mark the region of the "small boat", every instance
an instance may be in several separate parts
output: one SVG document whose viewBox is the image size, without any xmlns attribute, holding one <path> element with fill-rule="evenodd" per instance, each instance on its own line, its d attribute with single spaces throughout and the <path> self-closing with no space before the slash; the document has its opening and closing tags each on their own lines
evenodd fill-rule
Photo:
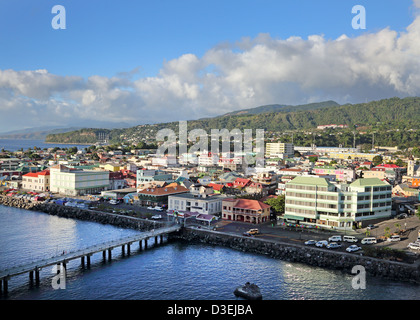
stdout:
<svg viewBox="0 0 420 320">
<path fill-rule="evenodd" d="M 234 291 L 234 293 L 236 296 L 244 298 L 250 300 L 260 300 L 262 299 L 262 295 L 259 287 L 255 284 L 247 282 L 245 285 L 237 287 Z"/>
</svg>

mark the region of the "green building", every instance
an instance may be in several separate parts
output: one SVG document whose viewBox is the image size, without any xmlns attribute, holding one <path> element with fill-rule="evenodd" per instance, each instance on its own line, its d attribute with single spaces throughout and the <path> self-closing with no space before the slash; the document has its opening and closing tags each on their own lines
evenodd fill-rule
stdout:
<svg viewBox="0 0 420 320">
<path fill-rule="evenodd" d="M 339 184 L 333 183 L 325 178 L 313 176 L 299 176 L 286 183 L 286 198 L 284 219 L 289 222 L 326 228 L 343 229 L 341 230 L 350 229 L 354 226 L 361 227 L 381 221 L 390 217 L 392 204 L 392 186 L 385 182 L 377 178 L 359 179 L 349 184 Z"/>
</svg>

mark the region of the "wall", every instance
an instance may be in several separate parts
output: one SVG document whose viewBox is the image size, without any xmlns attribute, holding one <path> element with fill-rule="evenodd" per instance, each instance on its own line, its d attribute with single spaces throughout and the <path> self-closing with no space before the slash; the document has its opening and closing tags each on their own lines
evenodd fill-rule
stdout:
<svg viewBox="0 0 420 320">
<path fill-rule="evenodd" d="M 341 270 L 346 273 L 350 274 L 353 267 L 357 265 L 361 265 L 365 267 L 367 276 L 375 276 L 387 278 L 398 281 L 404 281 L 420 284 L 420 271 L 417 265 L 403 263 L 367 257 L 352 253 L 345 253 L 301 245 L 285 243 L 274 241 L 232 235 L 226 233 L 203 230 L 184 228 L 179 234 L 171 234 L 169 238 L 190 242 L 195 242 L 228 247 L 240 251 L 267 255 L 273 258 L 286 261 L 302 263 L 309 265 L 328 269 Z"/>
</svg>

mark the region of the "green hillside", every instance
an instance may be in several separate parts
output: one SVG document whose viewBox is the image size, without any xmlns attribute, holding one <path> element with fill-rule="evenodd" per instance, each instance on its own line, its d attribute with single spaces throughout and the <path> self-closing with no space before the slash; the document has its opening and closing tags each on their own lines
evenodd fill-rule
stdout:
<svg viewBox="0 0 420 320">
<path fill-rule="evenodd" d="M 235 128 L 242 130 L 247 129 L 263 129 L 267 132 L 276 132 L 293 131 L 314 130 L 318 125 L 337 124 L 347 124 L 351 130 L 356 127 L 366 127 L 370 130 L 377 130 L 379 140 L 382 133 L 392 130 L 397 130 L 398 134 L 407 137 L 406 130 L 415 130 L 420 128 L 420 98 L 414 97 L 401 99 L 397 98 L 385 99 L 367 103 L 342 105 L 327 107 L 288 112 L 283 111 L 253 114 L 227 115 L 219 117 L 188 121 L 188 131 L 197 128 L 203 129 L 210 134 L 211 129 L 226 129 L 231 130 Z M 79 143 L 94 143 L 98 132 L 108 132 L 110 142 L 129 142 L 136 143 L 140 141 L 151 143 L 155 141 L 156 132 L 161 129 L 168 128 L 178 132 L 178 122 L 172 122 L 152 125 L 142 125 L 130 128 L 109 130 L 103 129 L 84 129 L 67 133 L 48 135 L 46 142 Z M 396 138 L 386 140 L 393 142 Z M 418 144 L 418 140 L 411 142 Z"/>
</svg>

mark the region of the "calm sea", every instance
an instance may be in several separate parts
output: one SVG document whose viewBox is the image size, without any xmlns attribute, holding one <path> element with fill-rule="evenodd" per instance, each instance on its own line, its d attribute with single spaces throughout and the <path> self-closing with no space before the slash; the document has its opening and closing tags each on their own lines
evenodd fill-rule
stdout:
<svg viewBox="0 0 420 320">
<path fill-rule="evenodd" d="M 0 150 L 4 149 L 11 152 L 18 151 L 22 147 L 24 151 L 30 148 L 36 147 L 41 149 L 54 147 L 67 148 L 76 146 L 79 150 L 88 147 L 87 145 L 64 144 L 50 143 L 45 143 L 44 140 L 35 140 L 15 139 L 0 139 Z"/>
<path fill-rule="evenodd" d="M 122 256 L 120 248 L 114 249 L 112 261 L 103 262 L 101 253 L 93 255 L 91 269 L 82 269 L 79 260 L 70 261 L 68 265 L 65 289 L 53 289 L 52 283 L 54 275 L 51 268 L 43 269 L 40 274 L 41 282 L 39 287 L 30 287 L 27 273 L 9 280 L 9 294 L 6 300 L 236 300 L 233 292 L 236 287 L 248 281 L 259 285 L 265 300 L 420 300 L 420 286 L 367 277 L 366 290 L 354 290 L 351 285 L 352 275 L 274 259 L 262 255 L 245 253 L 222 247 L 173 242 L 154 246 L 152 241 L 146 251 L 140 251 L 137 245 L 133 244 L 130 256 Z M 107 241 L 131 235 L 137 231 L 89 222 L 73 220 L 15 208 L 0 206 L 0 269 L 59 254 L 64 251 L 70 251 Z"/>
</svg>

